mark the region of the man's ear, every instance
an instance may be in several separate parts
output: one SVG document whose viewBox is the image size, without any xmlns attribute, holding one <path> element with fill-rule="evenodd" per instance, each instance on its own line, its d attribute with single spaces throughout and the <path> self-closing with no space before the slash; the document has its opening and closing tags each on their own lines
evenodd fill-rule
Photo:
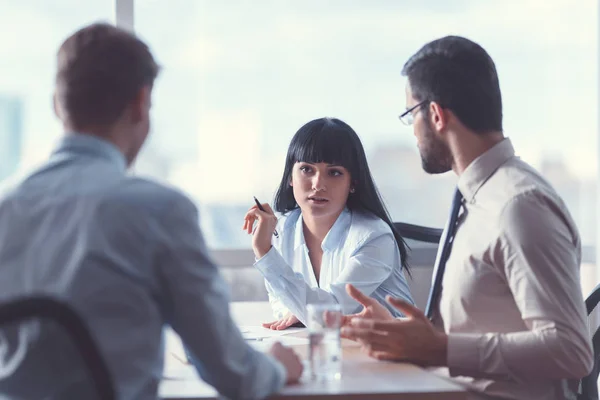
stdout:
<svg viewBox="0 0 600 400">
<path fill-rule="evenodd" d="M 429 107 L 429 113 L 431 126 L 438 132 L 443 131 L 448 123 L 448 118 L 447 114 L 443 108 L 436 102 L 431 101 Z"/>
<path fill-rule="evenodd" d="M 151 88 L 148 86 L 143 86 L 139 91 L 130 104 L 130 117 L 132 122 L 136 123 L 141 121 L 145 116 L 148 112 L 149 107 L 151 100 Z"/>
<path fill-rule="evenodd" d="M 53 94 L 53 109 L 56 117 L 62 120 L 62 118 L 59 105 L 58 102 L 56 91 Z"/>
</svg>

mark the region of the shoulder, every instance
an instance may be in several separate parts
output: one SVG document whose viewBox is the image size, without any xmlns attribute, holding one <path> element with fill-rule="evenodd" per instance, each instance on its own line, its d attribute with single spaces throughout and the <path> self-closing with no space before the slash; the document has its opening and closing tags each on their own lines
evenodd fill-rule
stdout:
<svg viewBox="0 0 600 400">
<path fill-rule="evenodd" d="M 138 177 L 129 177 L 121 182 L 112 190 L 106 192 L 101 200 L 101 207 L 123 212 L 131 212 L 160 218 L 168 214 L 173 214 L 182 213 L 187 215 L 192 214 L 197 214 L 197 209 L 193 202 L 181 191 L 173 187 L 169 186 L 150 180 Z"/>
<path fill-rule="evenodd" d="M 350 228 L 348 232 L 348 239 L 358 244 L 361 244 L 374 239 L 387 236 L 392 240 L 394 240 L 392 229 L 385 221 L 369 212 L 365 211 L 355 211 L 351 211 L 351 221 Z"/>
<path fill-rule="evenodd" d="M 528 164 L 517 157 L 515 157 L 505 163 L 496 170 L 483 187 L 482 194 L 486 199 L 500 201 L 500 209 L 516 201 L 517 204 L 524 201 L 533 200 L 542 197 L 555 202 L 561 202 L 560 198 L 552 186 L 541 174 Z"/>
<path fill-rule="evenodd" d="M 571 225 L 571 218 L 566 206 L 558 196 L 548 192 L 542 188 L 531 188 L 530 190 L 518 193 L 510 198 L 503 207 L 500 212 L 499 217 L 500 226 L 508 231 L 523 230 L 540 230 L 540 234 L 545 229 L 551 226 L 556 227 L 557 224 Z"/>
<path fill-rule="evenodd" d="M 573 240 L 578 241 L 578 231 L 565 203 L 552 186 L 540 174 L 527 164 L 517 159 L 498 171 L 499 175 L 494 183 L 496 184 L 493 190 L 501 200 L 498 209 L 498 223 L 503 234 L 519 242 L 530 243 L 533 239 L 540 240 L 548 240 L 548 237 L 563 233 Z"/>
<path fill-rule="evenodd" d="M 489 179 L 489 184 L 486 183 L 486 197 L 492 195 L 501 200 L 499 209 L 503 217 L 529 212 L 542 208 L 549 208 L 553 211 L 566 210 L 566 206 L 561 198 L 549 182 L 537 171 L 518 157 L 514 157 L 499 168 Z"/>
</svg>

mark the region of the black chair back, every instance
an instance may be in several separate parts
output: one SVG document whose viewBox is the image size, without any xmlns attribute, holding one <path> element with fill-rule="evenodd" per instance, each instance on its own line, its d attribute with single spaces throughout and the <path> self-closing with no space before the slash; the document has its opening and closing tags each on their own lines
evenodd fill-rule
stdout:
<svg viewBox="0 0 600 400">
<path fill-rule="evenodd" d="M 600 328 L 596 328 L 592 337 L 592 341 L 594 358 L 594 365 L 590 374 L 582 379 L 580 385 L 580 393 L 578 396 L 578 400 L 598 400 L 598 378 L 600 370 Z M 600 301 L 600 285 L 597 285 L 585 301 L 585 303 L 588 315 L 588 320 L 590 327 L 592 324 L 592 313 Z"/>
<path fill-rule="evenodd" d="M 441 229 L 422 226 L 399 222 L 395 222 L 394 226 L 403 238 L 421 242 L 431 243 L 438 244 L 440 240 L 443 230 Z"/>
<path fill-rule="evenodd" d="M 108 368 L 86 324 L 72 307 L 61 301 L 45 296 L 36 296 L 13 300 L 0 305 L 0 328 L 8 329 L 12 326 L 18 326 L 35 321 L 51 322 L 60 329 L 61 333 L 66 331 L 68 341 L 78 353 L 88 373 L 89 382 L 79 382 L 80 385 L 85 385 L 87 390 L 89 385 L 93 386 L 91 391 L 101 400 L 116 400 L 115 388 Z M 3 386 L 8 385 L 0 380 L 0 396 L 4 391 Z M 27 377 L 31 379 L 31 384 L 35 386 L 36 376 Z M 43 342 L 43 346 L 49 346 L 48 342 Z M 55 395 L 50 393 L 48 398 L 55 398 L 50 396 Z"/>
<path fill-rule="evenodd" d="M 409 277 L 407 280 L 415 303 L 419 308 L 424 309 L 427 303 L 427 299 L 431 284 L 432 272 L 436 257 L 438 245 L 443 231 L 442 229 L 434 228 L 423 226 L 400 222 L 395 222 L 394 227 L 405 240 L 409 248 L 409 255 L 408 260 L 411 270 Z"/>
</svg>

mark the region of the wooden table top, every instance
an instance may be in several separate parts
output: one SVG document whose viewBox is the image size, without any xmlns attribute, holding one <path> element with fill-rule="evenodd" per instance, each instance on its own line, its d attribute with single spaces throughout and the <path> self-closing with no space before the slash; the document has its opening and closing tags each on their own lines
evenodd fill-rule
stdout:
<svg viewBox="0 0 600 400">
<path fill-rule="evenodd" d="M 362 352 L 356 343 L 343 339 L 342 379 L 325 382 L 312 381 L 307 376 L 303 376 L 301 383 L 283 388 L 273 399 L 309 399 L 313 400 L 346 399 L 359 399 L 380 400 L 387 399 L 410 400 L 438 399 L 451 400 L 466 400 L 468 393 L 462 387 L 414 365 L 402 363 L 381 362 L 370 358 Z M 175 400 L 182 399 L 217 399 L 217 393 L 213 388 L 195 377 L 191 377 L 187 379 L 163 380 L 160 386 L 160 396 L 164 399 Z M 240 325 L 256 325 L 273 319 L 268 302 L 240 302 L 231 304 L 232 317 Z M 291 345 L 305 360 L 308 345 Z M 293 334 L 298 337 L 303 334 Z"/>
</svg>

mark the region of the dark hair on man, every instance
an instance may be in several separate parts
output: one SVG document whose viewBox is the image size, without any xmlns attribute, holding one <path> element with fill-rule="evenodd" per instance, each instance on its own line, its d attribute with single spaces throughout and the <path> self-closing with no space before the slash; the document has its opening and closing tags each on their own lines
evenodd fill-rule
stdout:
<svg viewBox="0 0 600 400">
<path fill-rule="evenodd" d="M 407 76 L 413 97 L 418 101 L 434 101 L 444 108 L 452 111 L 465 126 L 477 133 L 482 134 L 497 131 L 502 131 L 502 101 L 497 72 L 494 62 L 485 50 L 478 44 L 463 37 L 455 36 L 446 36 L 426 44 L 404 64 L 402 75 Z M 424 110 L 427 114 L 429 109 L 424 106 Z"/>
<path fill-rule="evenodd" d="M 408 260 L 408 247 L 404 240 L 393 224 L 373 179 L 369 168 L 364 148 L 357 133 L 346 123 L 336 118 L 320 118 L 311 121 L 302 126 L 293 137 L 288 148 L 284 170 L 281 182 L 275 196 L 274 205 L 276 211 L 284 214 L 299 207 L 293 193 L 293 189 L 290 185 L 294 164 L 298 162 L 318 163 L 322 162 L 342 166 L 349 171 L 354 189 L 354 193 L 350 193 L 346 205 L 349 210 L 371 214 L 383 220 L 390 228 L 400 252 L 402 266 L 410 276 Z"/>
<path fill-rule="evenodd" d="M 97 127 L 108 127 L 117 121 L 127 107 L 135 98 L 143 87 L 152 85 L 159 72 L 159 67 L 151 54 L 147 45 L 130 32 L 105 23 L 96 23 L 80 29 L 64 41 L 57 54 L 56 98 L 65 119 L 73 129 L 80 129 L 92 126 Z"/>
</svg>

